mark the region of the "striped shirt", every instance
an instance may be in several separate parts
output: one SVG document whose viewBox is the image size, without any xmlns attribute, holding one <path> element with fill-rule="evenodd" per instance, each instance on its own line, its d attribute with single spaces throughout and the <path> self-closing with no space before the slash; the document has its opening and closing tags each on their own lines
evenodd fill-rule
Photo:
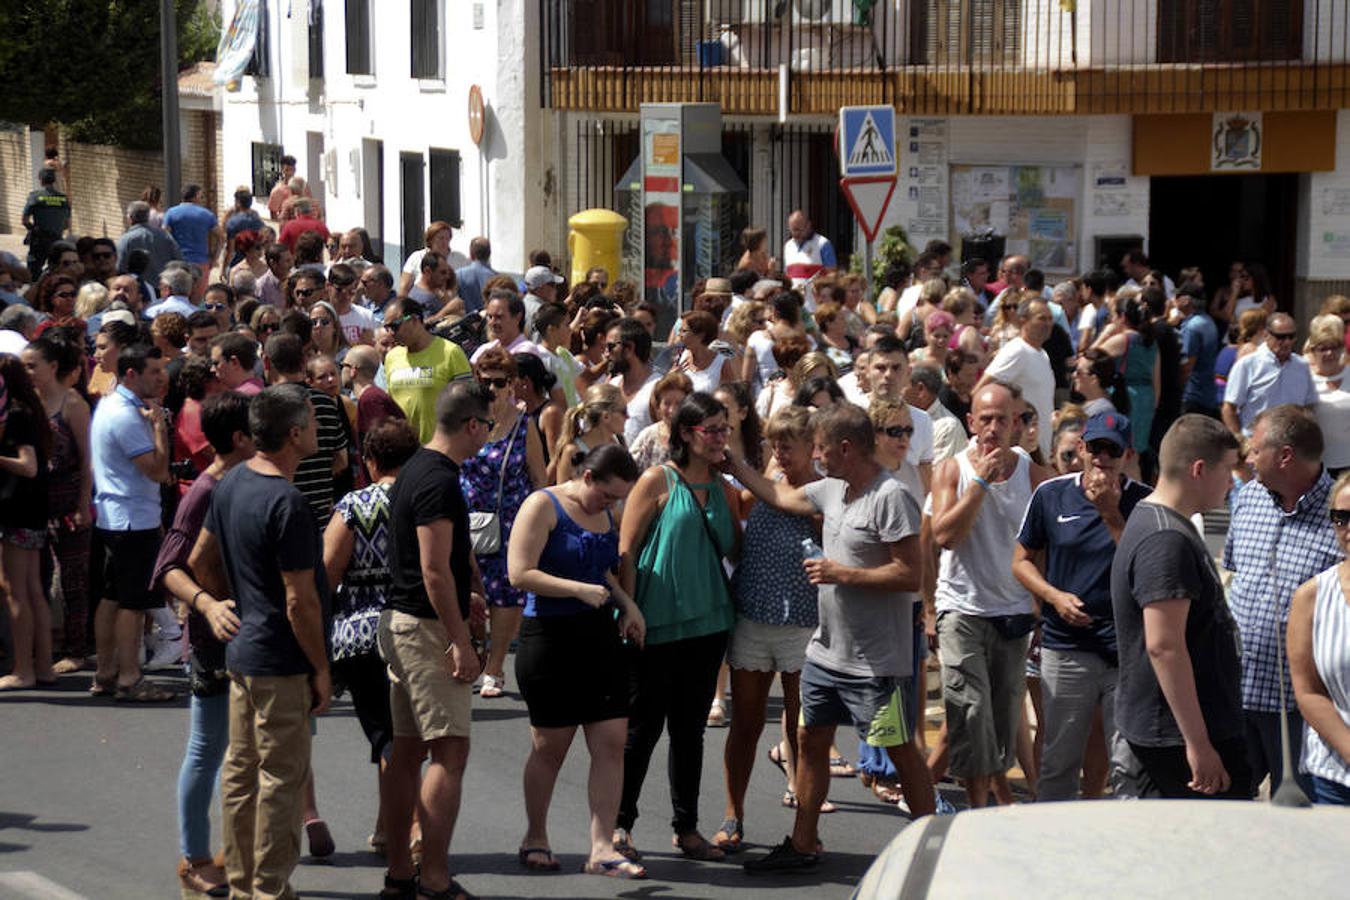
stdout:
<svg viewBox="0 0 1350 900">
<path fill-rule="evenodd" d="M 311 387 L 309 393 L 318 424 L 318 451 L 300 462 L 293 479 L 294 484 L 308 502 L 320 533 L 326 528 L 333 508 L 334 500 L 334 479 L 332 466 L 335 456 L 347 447 L 346 431 L 342 422 L 343 412 L 334 399 Z"/>
<path fill-rule="evenodd" d="M 1317 672 L 1343 721 L 1350 726 L 1350 608 L 1339 581 L 1339 567 L 1335 565 L 1316 576 L 1316 592 L 1312 631 L 1313 659 Z M 1331 748 L 1313 728 L 1305 723 L 1300 769 L 1306 773 L 1350 787 L 1350 764 Z"/>
</svg>

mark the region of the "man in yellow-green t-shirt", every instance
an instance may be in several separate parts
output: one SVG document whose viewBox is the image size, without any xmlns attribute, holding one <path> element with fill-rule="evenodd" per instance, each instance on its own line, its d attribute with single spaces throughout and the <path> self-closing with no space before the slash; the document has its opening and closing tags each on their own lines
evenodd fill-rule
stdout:
<svg viewBox="0 0 1350 900">
<path fill-rule="evenodd" d="M 397 345 L 387 353 L 384 363 L 388 392 L 417 431 L 422 442 L 426 443 L 434 434 L 436 425 L 435 412 L 436 401 L 443 389 L 454 380 L 472 378 L 472 371 L 466 355 L 458 345 L 430 333 L 423 324 L 424 310 L 421 305 L 407 298 L 395 298 L 386 307 L 383 327 L 391 332 Z"/>
</svg>

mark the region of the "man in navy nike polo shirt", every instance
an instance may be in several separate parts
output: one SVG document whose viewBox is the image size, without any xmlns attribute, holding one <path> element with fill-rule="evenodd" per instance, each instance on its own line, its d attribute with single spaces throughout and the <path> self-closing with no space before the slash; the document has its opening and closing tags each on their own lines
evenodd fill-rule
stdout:
<svg viewBox="0 0 1350 900">
<path fill-rule="evenodd" d="M 1117 674 L 1116 639 L 1110 590 L 1110 573 L 1117 542 L 1132 509 L 1151 489 L 1124 476 L 1122 469 L 1133 453 L 1129 419 L 1111 411 L 1090 417 L 1077 447 L 1081 471 L 1043 482 L 1032 495 L 1014 553 L 1013 573 L 1038 600 L 1042 613 L 1042 677 L 1044 750 L 1036 799 L 1043 801 L 1076 799 L 1080 793 L 1080 775 L 1096 708 L 1100 704 L 1109 749 L 1114 731 L 1113 703 Z M 1084 785 L 1085 796 L 1100 794 L 1102 783 Z"/>
</svg>

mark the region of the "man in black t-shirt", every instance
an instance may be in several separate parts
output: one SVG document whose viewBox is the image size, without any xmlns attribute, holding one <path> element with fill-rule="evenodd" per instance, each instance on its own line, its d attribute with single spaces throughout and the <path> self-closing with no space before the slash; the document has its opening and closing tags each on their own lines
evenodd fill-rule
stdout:
<svg viewBox="0 0 1350 900">
<path fill-rule="evenodd" d="M 225 865 L 232 896 L 294 896 L 288 880 L 298 861 L 305 787 L 310 775 L 310 716 L 323 713 L 330 703 L 332 688 L 323 624 L 327 589 L 321 548 L 308 504 L 291 482 L 300 460 L 313 453 L 317 440 L 316 416 L 303 386 L 285 385 L 268 388 L 250 401 L 249 422 L 258 455 L 227 473 L 215 490 L 208 515 L 188 565 L 206 594 L 233 606 L 240 623 L 226 645 L 226 668 L 230 676 L 230 741 L 221 772 Z"/>
<path fill-rule="evenodd" d="M 1244 738 L 1238 629 L 1230 614 L 1215 563 L 1190 517 L 1222 504 L 1239 451 L 1236 438 L 1218 421 L 1196 414 L 1181 416 L 1163 439 L 1160 450 L 1160 476 L 1153 495 L 1137 504 L 1121 535 L 1111 571 L 1111 593 L 1119 656 L 1115 723 L 1139 762 L 1144 778 L 1143 793 L 1168 797 L 1248 799 L 1251 775 Z"/>
<path fill-rule="evenodd" d="M 386 780 L 385 830 L 390 836 L 408 835 L 415 806 L 422 831 L 423 851 L 419 884 L 427 894 L 448 890 L 453 896 L 464 892 L 448 872 L 447 853 L 458 810 L 461 781 L 469 750 L 471 686 L 481 667 L 470 637 L 469 620 L 486 621 L 487 613 L 482 586 L 472 557 L 468 509 L 460 487 L 459 464 L 478 453 L 492 429 L 490 391 L 477 383 L 455 382 L 442 391 L 436 405 L 436 429 L 432 439 L 405 464 L 390 492 L 389 558 L 391 574 L 389 607 L 381 616 L 378 638 L 380 651 L 389 668 L 394 739 Z M 414 884 L 414 871 L 407 840 L 390 840 L 385 888 L 406 891 Z M 428 754 L 431 760 L 423 777 L 421 767 Z"/>
</svg>

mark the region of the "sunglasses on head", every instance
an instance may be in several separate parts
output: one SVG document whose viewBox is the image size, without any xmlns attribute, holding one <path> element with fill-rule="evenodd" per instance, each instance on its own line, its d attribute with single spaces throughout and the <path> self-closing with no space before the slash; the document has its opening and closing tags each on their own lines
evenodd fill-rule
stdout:
<svg viewBox="0 0 1350 900">
<path fill-rule="evenodd" d="M 1105 454 L 1113 458 L 1119 458 L 1123 456 L 1125 448 L 1108 439 L 1096 440 L 1087 443 L 1087 448 L 1090 454 L 1094 455 L 1101 454 Z"/>
<path fill-rule="evenodd" d="M 892 438 L 898 439 L 912 436 L 915 430 L 912 425 L 893 425 L 880 429 L 882 433 Z"/>
<path fill-rule="evenodd" d="M 1350 524 L 1350 509 L 1341 509 L 1333 508 L 1328 511 L 1328 516 L 1332 524 L 1337 527 L 1344 527 Z"/>
</svg>

